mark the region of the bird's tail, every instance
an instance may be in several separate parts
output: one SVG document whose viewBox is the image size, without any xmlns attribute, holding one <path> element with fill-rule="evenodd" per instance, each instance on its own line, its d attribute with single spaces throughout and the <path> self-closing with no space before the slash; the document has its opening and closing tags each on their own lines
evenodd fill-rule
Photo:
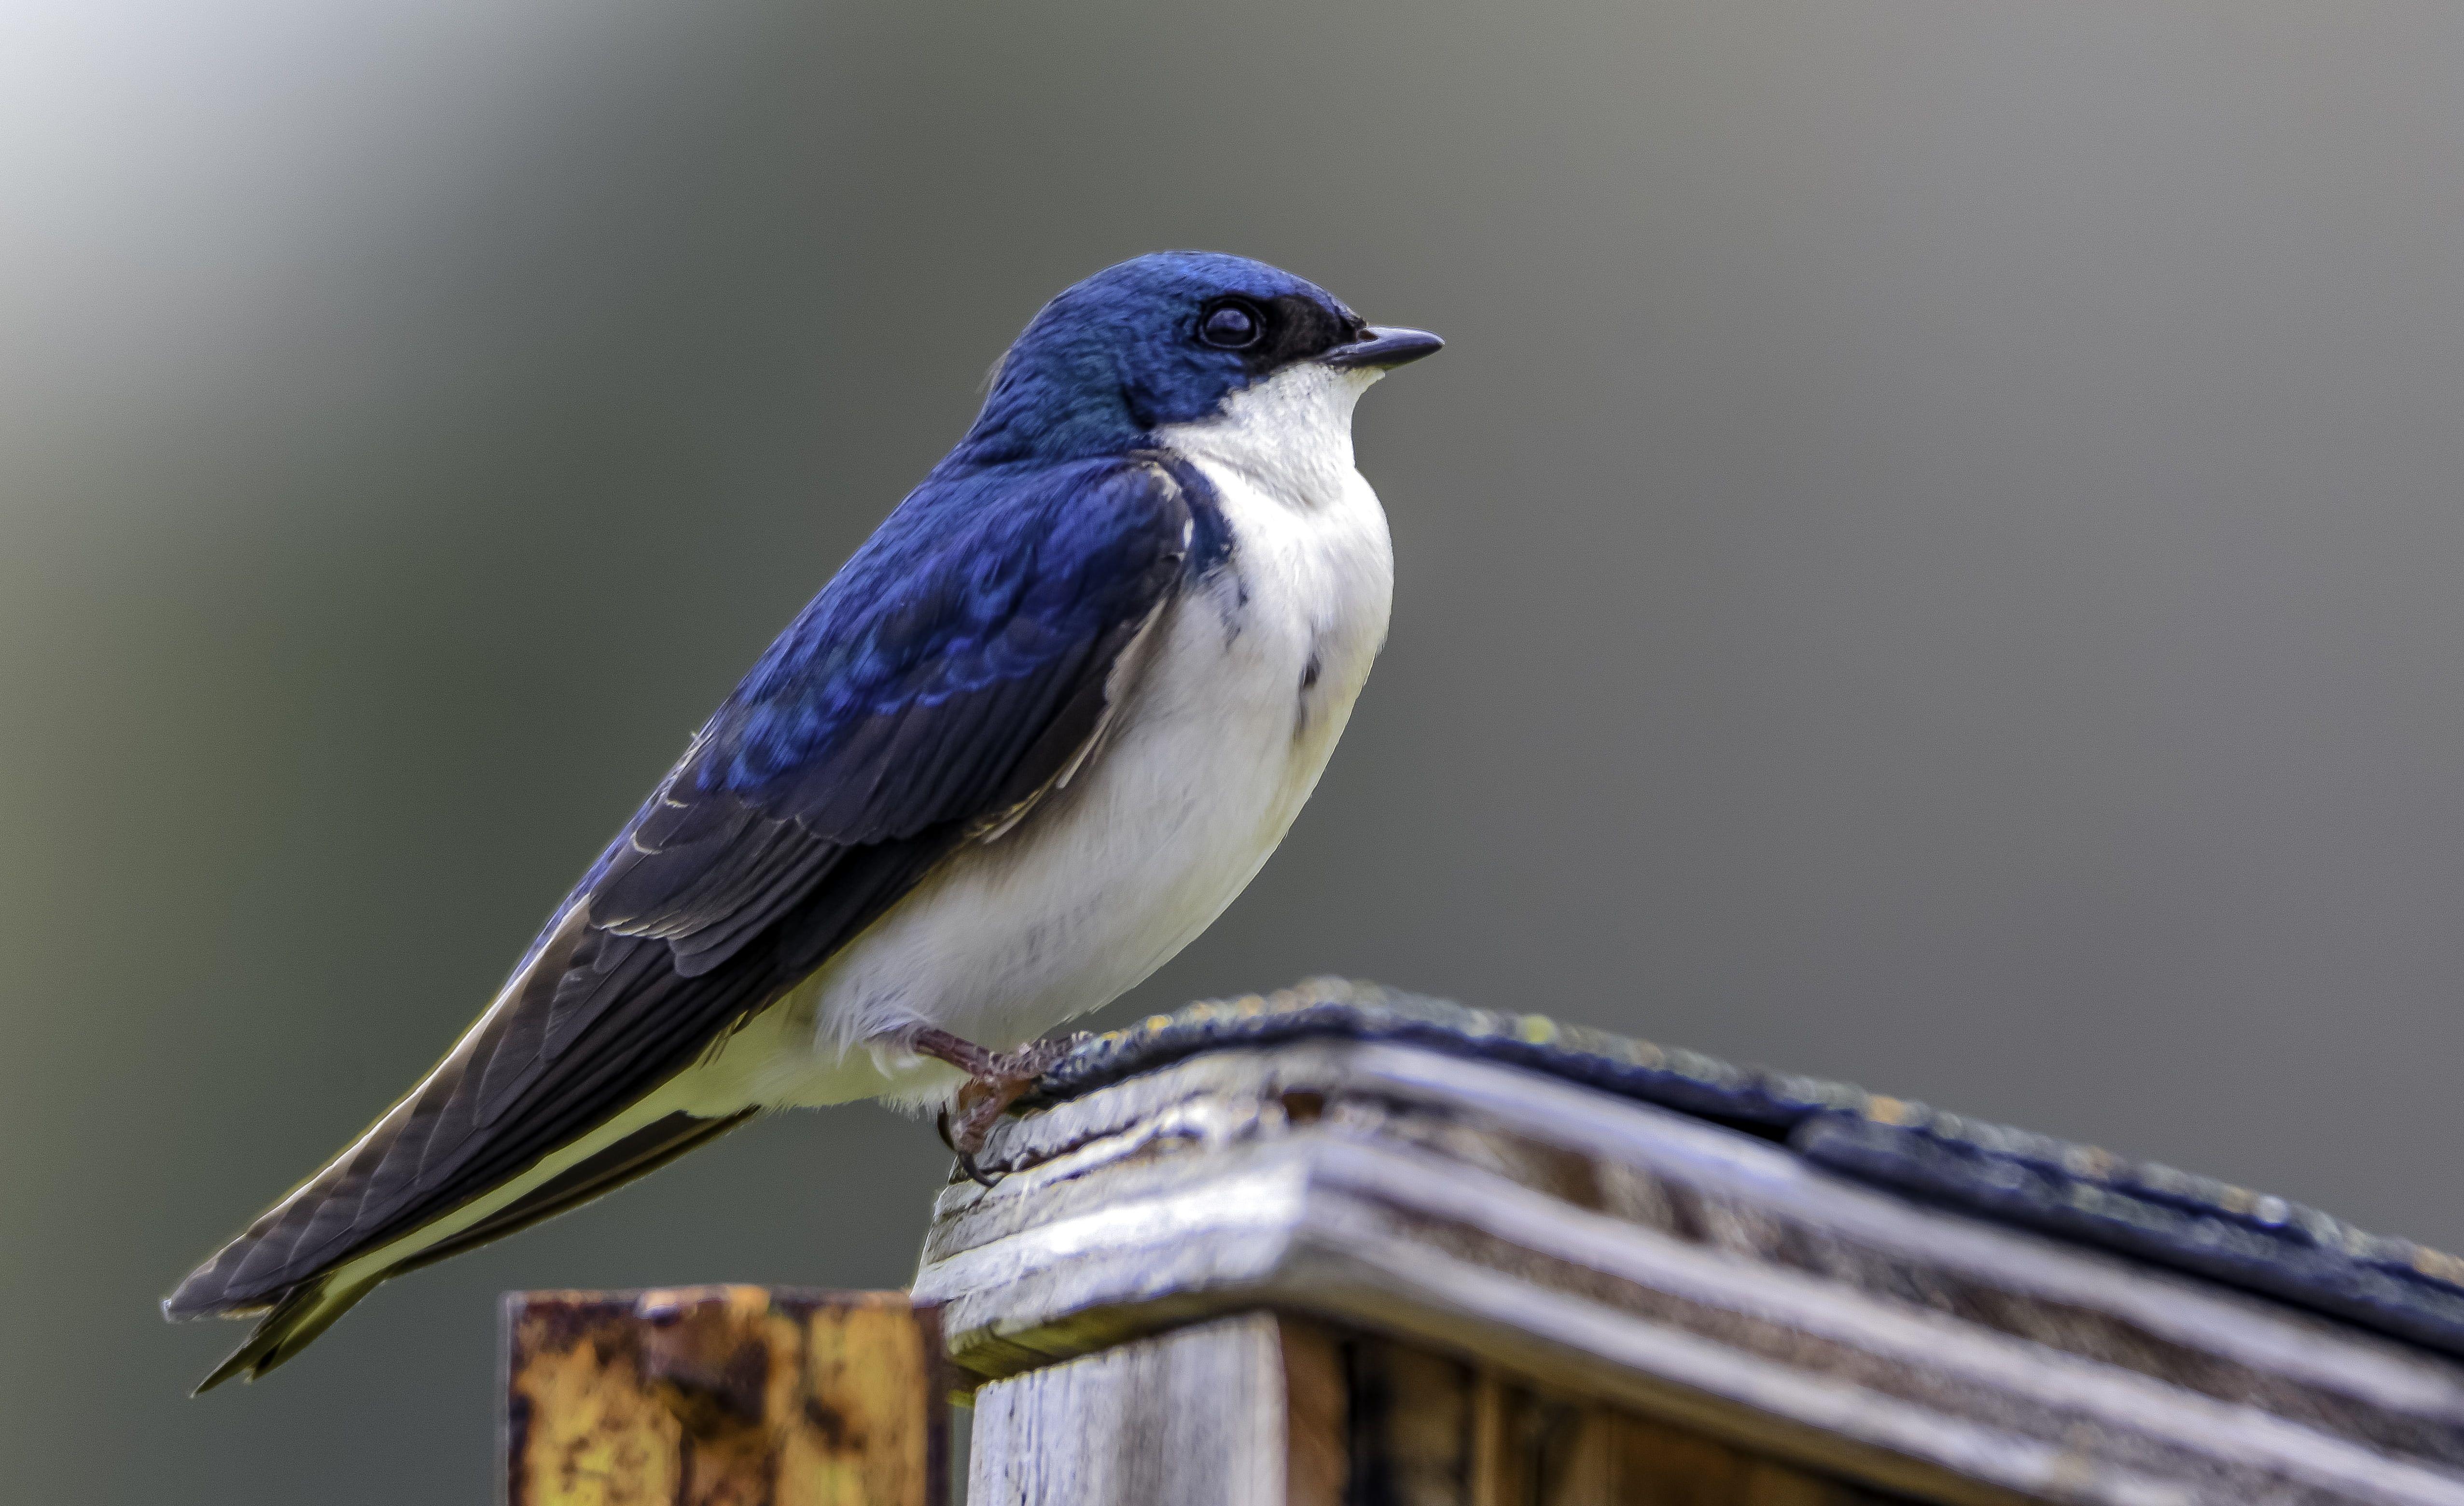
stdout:
<svg viewBox="0 0 2464 1506">
<path fill-rule="evenodd" d="M 332 1264 L 286 1281 L 250 1274 L 258 1245 L 298 1197 L 319 1195 L 325 1172 L 273 1209 L 191 1274 L 162 1304 L 166 1318 L 262 1316 L 249 1339 L 195 1389 L 198 1395 L 236 1376 L 253 1380 L 291 1359 L 385 1279 L 442 1260 L 583 1204 L 745 1122 L 759 1111 L 748 1109 L 721 1118 L 699 1118 L 680 1111 L 630 1131 L 604 1130 L 607 1141 L 559 1171 L 537 1166 L 508 1181 L 520 1193 L 478 1221 L 453 1230 L 434 1220 L 385 1244 L 342 1251 Z"/>
<path fill-rule="evenodd" d="M 296 1287 L 267 1311 L 246 1341 L 209 1375 L 191 1394 L 200 1395 L 237 1376 L 253 1380 L 291 1359 L 376 1286 L 385 1273 L 377 1273 L 345 1284 L 329 1274 Z"/>
</svg>

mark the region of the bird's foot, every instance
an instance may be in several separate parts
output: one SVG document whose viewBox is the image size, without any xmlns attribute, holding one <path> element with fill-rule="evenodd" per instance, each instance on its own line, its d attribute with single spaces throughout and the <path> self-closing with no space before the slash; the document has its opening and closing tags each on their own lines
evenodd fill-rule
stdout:
<svg viewBox="0 0 2464 1506">
<path fill-rule="evenodd" d="M 985 1186 L 994 1185 L 999 1177 L 987 1174 L 977 1163 L 990 1131 L 1004 1112 L 1086 1036 L 1083 1031 L 1068 1037 L 1038 1039 L 1010 1052 L 991 1052 L 946 1031 L 927 1027 L 916 1031 L 909 1044 L 916 1052 L 954 1065 L 967 1075 L 952 1107 L 941 1112 L 937 1122 L 940 1133 L 968 1177 Z"/>
</svg>

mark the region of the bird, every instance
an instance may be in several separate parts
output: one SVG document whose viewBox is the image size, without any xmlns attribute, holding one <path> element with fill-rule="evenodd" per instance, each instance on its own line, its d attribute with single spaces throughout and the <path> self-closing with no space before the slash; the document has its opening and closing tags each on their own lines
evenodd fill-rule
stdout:
<svg viewBox="0 0 2464 1506">
<path fill-rule="evenodd" d="M 1210 926 L 1259 872 L 1314 789 L 1386 638 L 1395 573 L 1389 526 L 1377 496 L 1355 466 L 1351 421 L 1360 393 L 1388 371 L 1442 348 L 1435 334 L 1369 323 L 1318 285 L 1252 258 L 1187 250 L 1136 256 L 1065 289 L 1038 312 L 999 361 L 976 421 L 755 663 L 550 918 L 475 1023 L 375 1123 L 187 1275 L 161 1304 L 166 1318 L 256 1318 L 256 1327 L 196 1391 L 284 1364 L 378 1284 L 591 1201 L 766 1112 L 874 1098 L 938 1117 L 970 1173 L 989 1129 L 1062 1049 L 1047 1032 L 1132 989 Z"/>
</svg>

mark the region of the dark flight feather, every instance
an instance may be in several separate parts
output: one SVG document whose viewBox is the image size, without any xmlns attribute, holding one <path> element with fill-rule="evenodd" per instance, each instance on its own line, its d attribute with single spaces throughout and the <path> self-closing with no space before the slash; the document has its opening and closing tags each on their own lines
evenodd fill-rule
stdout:
<svg viewBox="0 0 2464 1506">
<path fill-rule="evenodd" d="M 333 1289 L 335 1271 L 439 1219 L 610 1120 L 811 973 L 963 844 L 1001 831 L 1079 760 L 1101 730 L 1123 655 L 1184 578 L 1192 539 L 1221 533 L 1203 482 L 1177 461 L 1138 454 L 1039 464 L 968 465 L 956 455 L 912 495 L 763 656 L 544 929 L 493 1008 L 432 1074 L 351 1147 L 189 1276 L 164 1304 L 171 1318 L 268 1311 L 258 1332 L 208 1384 L 281 1363 L 374 1283 Z M 407 1254 L 397 1270 L 436 1258 L 592 1198 L 737 1122 L 673 1117 L 563 1172 L 471 1229 Z"/>
</svg>

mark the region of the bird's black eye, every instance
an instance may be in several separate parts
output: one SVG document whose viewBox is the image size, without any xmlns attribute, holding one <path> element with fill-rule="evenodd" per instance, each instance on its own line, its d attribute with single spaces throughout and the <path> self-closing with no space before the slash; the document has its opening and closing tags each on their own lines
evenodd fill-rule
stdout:
<svg viewBox="0 0 2464 1506">
<path fill-rule="evenodd" d="M 1203 343 L 1216 347 L 1234 350 L 1244 349 L 1257 343 L 1264 335 L 1264 320 L 1258 309 L 1244 301 L 1234 299 L 1221 302 L 1204 311 L 1199 325 L 1199 336 Z"/>
</svg>

